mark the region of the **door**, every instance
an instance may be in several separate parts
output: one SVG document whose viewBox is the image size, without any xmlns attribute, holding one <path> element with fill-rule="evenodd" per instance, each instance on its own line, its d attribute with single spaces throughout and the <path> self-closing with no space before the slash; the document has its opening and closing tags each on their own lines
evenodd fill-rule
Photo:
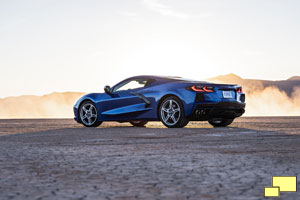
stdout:
<svg viewBox="0 0 300 200">
<path fill-rule="evenodd" d="M 147 99 L 140 95 L 139 91 L 144 89 L 149 83 L 149 79 L 144 79 L 138 78 L 140 79 L 132 79 L 126 80 L 118 84 L 112 88 L 111 98 L 104 101 L 102 101 L 100 105 L 103 109 L 101 114 L 104 120 L 122 120 L 127 121 L 125 120 L 135 119 L 137 115 L 144 111 L 151 109 L 147 107 Z"/>
</svg>

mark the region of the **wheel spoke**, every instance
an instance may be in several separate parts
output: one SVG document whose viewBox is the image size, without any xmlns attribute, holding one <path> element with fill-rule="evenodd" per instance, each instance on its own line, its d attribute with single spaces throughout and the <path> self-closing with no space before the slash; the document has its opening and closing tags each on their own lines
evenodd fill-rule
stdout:
<svg viewBox="0 0 300 200">
<path fill-rule="evenodd" d="M 177 121 L 174 116 L 175 115 L 171 115 L 171 118 L 173 122 L 176 122 Z"/>
<path fill-rule="evenodd" d="M 85 106 L 82 107 L 82 108 L 84 112 L 87 112 L 87 110 Z"/>
<path fill-rule="evenodd" d="M 86 115 L 83 115 L 82 118 L 82 120 L 86 118 Z"/>
<path fill-rule="evenodd" d="M 169 109 L 171 109 L 173 105 L 172 104 L 172 100 L 170 100 L 169 103 Z"/>
<path fill-rule="evenodd" d="M 88 119 L 88 123 L 91 124 L 92 122 L 91 117 L 86 118 Z"/>
<path fill-rule="evenodd" d="M 96 117 L 98 115 L 95 114 L 91 114 L 91 117 Z"/>
<path fill-rule="evenodd" d="M 170 117 L 170 114 L 167 114 L 167 118 L 166 116 L 165 121 L 168 121 Z"/>
<path fill-rule="evenodd" d="M 89 110 L 91 113 L 93 110 L 93 106 L 91 104 Z"/>
<path fill-rule="evenodd" d="M 162 108 L 163 111 L 168 113 L 168 110 L 166 108 Z"/>
<path fill-rule="evenodd" d="M 176 108 L 175 110 L 174 108 L 174 112 L 179 112 L 180 110 L 180 108 Z"/>
</svg>

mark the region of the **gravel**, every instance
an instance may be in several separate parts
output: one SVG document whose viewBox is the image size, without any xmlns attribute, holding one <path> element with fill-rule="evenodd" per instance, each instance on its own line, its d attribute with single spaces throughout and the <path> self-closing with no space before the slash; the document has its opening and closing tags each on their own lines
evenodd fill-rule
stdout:
<svg viewBox="0 0 300 200">
<path fill-rule="evenodd" d="M 264 187 L 271 186 L 272 176 L 298 176 L 300 172 L 300 117 L 244 117 L 236 120 L 231 126 L 224 128 L 212 128 L 207 122 L 192 122 L 186 128 L 178 129 L 166 129 L 161 123 L 155 122 L 147 124 L 146 128 L 131 127 L 129 123 L 105 123 L 98 128 L 85 128 L 70 119 L 54 119 L 0 120 L 0 199 L 114 199 L 118 200 L 147 199 L 168 199 L 173 200 L 180 199 L 211 199 L 248 200 L 264 198 Z M 300 198 L 299 187 L 297 192 L 280 194 L 281 198 L 294 200 Z"/>
</svg>

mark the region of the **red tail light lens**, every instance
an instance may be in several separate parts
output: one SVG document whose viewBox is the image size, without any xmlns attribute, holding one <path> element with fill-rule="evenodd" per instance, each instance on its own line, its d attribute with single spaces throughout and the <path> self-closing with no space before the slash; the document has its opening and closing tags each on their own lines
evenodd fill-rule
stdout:
<svg viewBox="0 0 300 200">
<path fill-rule="evenodd" d="M 187 88 L 187 89 L 197 92 L 214 92 L 214 87 L 210 86 L 202 86 L 194 85 L 191 87 Z"/>
<path fill-rule="evenodd" d="M 243 91 L 242 87 L 238 87 L 240 88 L 237 88 L 237 92 L 239 93 L 243 93 Z"/>
<path fill-rule="evenodd" d="M 210 86 L 204 86 L 203 89 L 205 92 L 214 92 L 214 88 Z"/>
</svg>

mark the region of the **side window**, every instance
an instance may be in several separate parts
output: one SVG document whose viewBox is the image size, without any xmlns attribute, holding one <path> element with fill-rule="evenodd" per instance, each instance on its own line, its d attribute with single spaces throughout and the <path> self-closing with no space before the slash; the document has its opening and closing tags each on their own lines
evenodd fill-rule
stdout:
<svg viewBox="0 0 300 200">
<path fill-rule="evenodd" d="M 127 90 L 133 89 L 140 88 L 147 86 L 152 83 L 153 83 L 154 80 L 152 79 L 134 79 L 119 85 L 114 88 L 114 92 L 122 91 Z"/>
</svg>

